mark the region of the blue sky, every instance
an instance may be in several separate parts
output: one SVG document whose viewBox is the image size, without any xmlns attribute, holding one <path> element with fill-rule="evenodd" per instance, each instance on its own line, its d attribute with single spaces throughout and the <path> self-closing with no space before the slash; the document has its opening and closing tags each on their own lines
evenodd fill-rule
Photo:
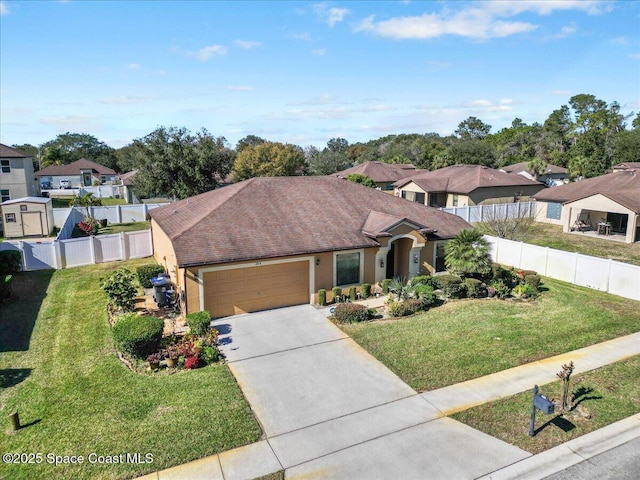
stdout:
<svg viewBox="0 0 640 480">
<path fill-rule="evenodd" d="M 574 94 L 589 93 L 609 103 L 618 100 L 624 114 L 640 111 L 640 1 L 559 1 L 441 2 L 435 1 L 349 2 L 87 1 L 0 1 L 0 141 L 5 144 L 42 143 L 64 132 L 89 133 L 117 149 L 161 126 L 184 126 L 195 132 L 203 128 L 228 140 L 231 146 L 250 133 L 270 140 L 322 147 L 332 137 L 345 137 L 351 144 L 390 134 L 434 132 L 451 135 L 461 121 L 473 115 L 493 126 L 492 133 L 509 125 L 516 116 L 528 123 L 542 122 Z"/>
</svg>

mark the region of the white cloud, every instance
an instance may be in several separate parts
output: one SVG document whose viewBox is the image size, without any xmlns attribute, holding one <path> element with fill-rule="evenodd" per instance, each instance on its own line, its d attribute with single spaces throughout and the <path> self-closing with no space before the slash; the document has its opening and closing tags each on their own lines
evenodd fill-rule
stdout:
<svg viewBox="0 0 640 480">
<path fill-rule="evenodd" d="M 326 2 L 314 4 L 312 7 L 315 12 L 317 17 L 321 22 L 326 23 L 331 27 L 338 23 L 342 22 L 347 15 L 351 13 L 349 9 L 344 8 L 330 7 Z"/>
<path fill-rule="evenodd" d="M 304 41 L 311 41 L 311 37 L 309 33 L 307 32 L 299 32 L 295 33 L 292 33 L 291 36 L 295 39 L 301 40 Z"/>
<path fill-rule="evenodd" d="M 262 46 L 262 42 L 253 41 L 241 40 L 237 40 L 233 43 L 237 46 L 244 49 L 250 49 Z"/>
<path fill-rule="evenodd" d="M 324 56 L 326 52 L 326 49 L 316 49 L 311 52 L 315 55 L 320 56 Z"/>
<path fill-rule="evenodd" d="M 572 24 L 573 25 L 564 26 L 560 31 L 560 32 L 552 36 L 551 38 L 556 39 L 561 39 L 566 38 L 573 35 L 577 32 L 577 28 Z"/>
<path fill-rule="evenodd" d="M 640 60 L 640 53 L 633 53 L 635 54 L 631 54 L 630 53 L 629 58 L 636 60 Z"/>
<path fill-rule="evenodd" d="M 9 8 L 8 6 L 4 0 L 0 0 L 0 16 L 4 16 L 9 14 Z"/>
<path fill-rule="evenodd" d="M 396 39 L 428 39 L 448 35 L 453 35 L 477 39 L 500 38 L 533 31 L 537 29 L 538 25 L 524 21 L 510 20 L 523 13 L 533 13 L 539 15 L 548 15 L 557 10 L 577 10 L 592 14 L 599 14 L 609 9 L 609 2 L 582 0 L 561 0 L 555 1 L 547 0 L 517 1 L 477 2 L 456 11 L 452 10 L 449 3 L 446 8 L 436 13 L 427 13 L 415 16 L 394 17 L 384 20 L 377 21 L 373 15 L 363 19 L 355 27 L 355 32 L 367 32 L 378 36 Z M 575 27 L 564 27 L 560 34 L 566 36 L 575 33 Z"/>
<path fill-rule="evenodd" d="M 202 48 L 196 52 L 193 52 L 192 55 L 193 56 L 200 61 L 205 61 L 209 60 L 212 56 L 222 56 L 227 54 L 228 49 L 221 45 L 213 45 L 211 46 L 207 46 Z"/>
<path fill-rule="evenodd" d="M 127 65 L 127 68 L 131 70 L 137 70 L 141 68 L 141 65 L 136 63 L 131 63 Z"/>
<path fill-rule="evenodd" d="M 617 37 L 610 40 L 611 43 L 617 45 L 628 45 L 629 42 L 628 41 L 625 37 Z"/>
<path fill-rule="evenodd" d="M 68 116 L 48 117 L 41 120 L 40 119 L 40 123 L 50 125 L 56 125 L 62 127 L 81 126 L 85 127 L 93 122 L 94 118 L 88 116 L 76 115 L 66 115 Z"/>
</svg>

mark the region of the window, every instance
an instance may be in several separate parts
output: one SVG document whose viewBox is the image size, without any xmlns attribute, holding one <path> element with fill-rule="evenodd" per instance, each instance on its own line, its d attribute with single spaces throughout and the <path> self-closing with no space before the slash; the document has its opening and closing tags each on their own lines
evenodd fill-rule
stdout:
<svg viewBox="0 0 640 480">
<path fill-rule="evenodd" d="M 336 254 L 336 282 L 338 286 L 344 285 L 359 284 L 360 280 L 361 252 L 354 252 L 352 253 L 346 253 Z"/>
<path fill-rule="evenodd" d="M 459 197 L 458 194 L 453 194 L 453 202 L 452 206 L 455 207 L 459 206 L 458 205 L 458 201 Z"/>
<path fill-rule="evenodd" d="M 2 202 L 7 201 L 11 199 L 9 190 L 7 189 L 5 190 L 0 190 L 0 202 Z"/>
<path fill-rule="evenodd" d="M 415 202 L 422 204 L 425 204 L 425 193 L 421 192 L 416 192 L 415 195 Z"/>
<path fill-rule="evenodd" d="M 403 190 L 402 192 L 401 190 L 401 197 L 404 199 L 408 198 L 407 197 L 407 192 Z"/>
<path fill-rule="evenodd" d="M 10 173 L 11 169 L 10 164 L 10 160 L 0 160 L 0 172 L 3 173 Z"/>
<path fill-rule="evenodd" d="M 393 184 L 394 183 L 387 183 L 385 187 L 385 190 L 390 191 L 394 189 Z"/>
<path fill-rule="evenodd" d="M 8 223 L 15 223 L 16 221 L 16 217 L 14 213 L 6 213 L 5 216 L 5 222 Z"/>
<path fill-rule="evenodd" d="M 441 242 L 436 244 L 435 253 L 435 272 L 441 272 L 446 271 L 445 258 L 445 243 Z"/>
<path fill-rule="evenodd" d="M 27 205 L 20 205 L 20 211 L 27 211 L 28 208 Z"/>
<path fill-rule="evenodd" d="M 561 213 L 562 205 L 559 203 L 548 203 L 547 205 L 546 218 L 551 219 L 560 220 L 561 218 Z"/>
</svg>

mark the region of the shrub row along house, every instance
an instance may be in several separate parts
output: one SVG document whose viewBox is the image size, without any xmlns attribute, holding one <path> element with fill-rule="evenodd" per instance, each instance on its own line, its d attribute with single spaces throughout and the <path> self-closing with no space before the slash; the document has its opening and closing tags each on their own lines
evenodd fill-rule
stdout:
<svg viewBox="0 0 640 480">
<path fill-rule="evenodd" d="M 154 209 L 150 212 L 155 259 L 167 270 L 186 304 L 186 312 L 208 310 L 213 318 L 277 307 L 314 302 L 316 290 L 378 282 L 386 278 L 409 278 L 419 274 L 444 270 L 444 243 L 469 226 L 462 218 L 332 176 L 322 177 L 291 177 L 255 178 Z"/>
</svg>

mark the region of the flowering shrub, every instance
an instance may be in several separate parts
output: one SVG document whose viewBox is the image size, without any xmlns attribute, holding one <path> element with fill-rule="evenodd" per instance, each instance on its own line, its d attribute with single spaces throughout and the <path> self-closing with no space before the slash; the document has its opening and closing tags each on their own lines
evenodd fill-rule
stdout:
<svg viewBox="0 0 640 480">
<path fill-rule="evenodd" d="M 81 231 L 82 231 L 87 235 L 96 235 L 100 228 L 100 224 L 95 218 L 87 217 L 81 221 L 78 225 Z"/>
<path fill-rule="evenodd" d="M 194 356 L 189 356 L 191 357 L 186 357 L 185 362 L 185 368 L 190 370 L 191 369 L 198 368 L 199 364 L 200 364 L 200 360 L 198 357 Z"/>
</svg>

